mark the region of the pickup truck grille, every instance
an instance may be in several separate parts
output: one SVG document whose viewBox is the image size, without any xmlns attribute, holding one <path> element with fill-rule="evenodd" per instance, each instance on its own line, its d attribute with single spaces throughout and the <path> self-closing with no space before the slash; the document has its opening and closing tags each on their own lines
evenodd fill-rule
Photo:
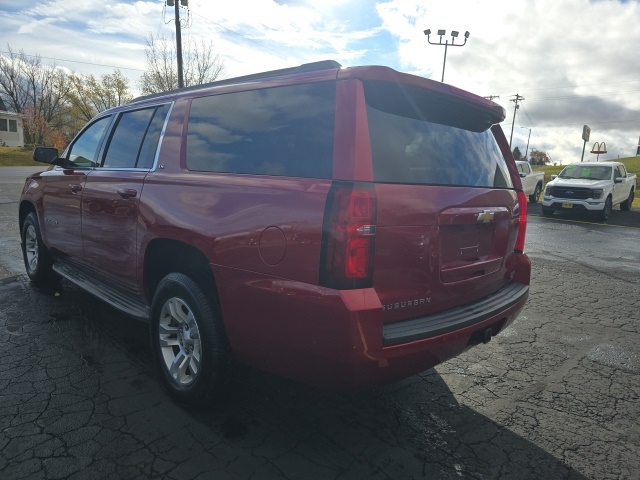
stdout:
<svg viewBox="0 0 640 480">
<path fill-rule="evenodd" d="M 560 187 L 552 187 L 550 192 L 552 196 L 561 198 L 572 199 L 576 199 L 581 200 L 591 198 L 593 198 L 592 189 L 586 188 Z"/>
</svg>

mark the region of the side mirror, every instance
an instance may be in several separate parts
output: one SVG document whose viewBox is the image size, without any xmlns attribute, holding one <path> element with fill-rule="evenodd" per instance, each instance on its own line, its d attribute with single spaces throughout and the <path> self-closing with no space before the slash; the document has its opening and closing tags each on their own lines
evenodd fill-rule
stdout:
<svg viewBox="0 0 640 480">
<path fill-rule="evenodd" d="M 559 176 L 554 174 L 552 175 L 551 176 L 551 180 L 554 180 Z"/>
<path fill-rule="evenodd" d="M 614 182 L 617 183 L 623 183 L 625 179 L 624 177 L 618 177 L 614 179 Z"/>
<path fill-rule="evenodd" d="M 526 178 L 527 174 L 526 176 L 526 173 L 522 173 L 522 172 L 519 174 L 521 178 Z"/>
<path fill-rule="evenodd" d="M 58 158 L 58 151 L 56 148 L 46 147 L 35 147 L 33 154 L 33 160 L 39 162 L 44 163 L 53 164 L 54 160 Z"/>
<path fill-rule="evenodd" d="M 59 153 L 57 149 L 52 147 L 35 147 L 33 155 L 33 160 L 37 162 L 46 163 L 52 165 L 56 165 L 67 169 L 68 164 L 67 160 L 63 158 L 59 158 Z"/>
</svg>

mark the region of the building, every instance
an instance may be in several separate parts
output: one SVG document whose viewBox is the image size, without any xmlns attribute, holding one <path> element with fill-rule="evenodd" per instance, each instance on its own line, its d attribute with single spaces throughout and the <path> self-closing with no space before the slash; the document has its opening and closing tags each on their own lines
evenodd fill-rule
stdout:
<svg viewBox="0 0 640 480">
<path fill-rule="evenodd" d="M 22 123 L 18 114 L 7 111 L 6 107 L 1 98 L 0 101 L 0 146 L 17 146 L 21 147 L 24 146 L 24 136 Z"/>
</svg>

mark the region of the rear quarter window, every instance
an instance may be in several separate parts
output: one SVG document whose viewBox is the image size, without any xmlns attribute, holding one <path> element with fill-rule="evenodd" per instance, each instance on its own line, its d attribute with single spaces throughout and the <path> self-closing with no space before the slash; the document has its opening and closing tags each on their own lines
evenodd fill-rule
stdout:
<svg viewBox="0 0 640 480">
<path fill-rule="evenodd" d="M 335 106 L 335 82 L 317 83 L 278 87 L 196 98 L 192 101 L 187 135 L 187 166 L 189 170 L 231 173 L 322 178 L 330 178 L 332 173 Z"/>
<path fill-rule="evenodd" d="M 513 187 L 505 160 L 490 129 L 493 120 L 490 113 L 452 99 L 416 87 L 377 81 L 364 81 L 375 182 L 506 188 Z"/>
</svg>

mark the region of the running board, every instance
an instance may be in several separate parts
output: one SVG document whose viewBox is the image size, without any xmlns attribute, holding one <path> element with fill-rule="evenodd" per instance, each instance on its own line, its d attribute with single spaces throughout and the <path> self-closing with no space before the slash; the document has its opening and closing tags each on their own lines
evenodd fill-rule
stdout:
<svg viewBox="0 0 640 480">
<path fill-rule="evenodd" d="M 142 321 L 149 321 L 150 315 L 150 308 L 140 301 L 141 300 L 131 293 L 126 293 L 107 284 L 99 281 L 94 273 L 69 262 L 62 260 L 57 260 L 52 267 L 54 271 L 72 283 L 113 307 L 130 316 Z"/>
</svg>

